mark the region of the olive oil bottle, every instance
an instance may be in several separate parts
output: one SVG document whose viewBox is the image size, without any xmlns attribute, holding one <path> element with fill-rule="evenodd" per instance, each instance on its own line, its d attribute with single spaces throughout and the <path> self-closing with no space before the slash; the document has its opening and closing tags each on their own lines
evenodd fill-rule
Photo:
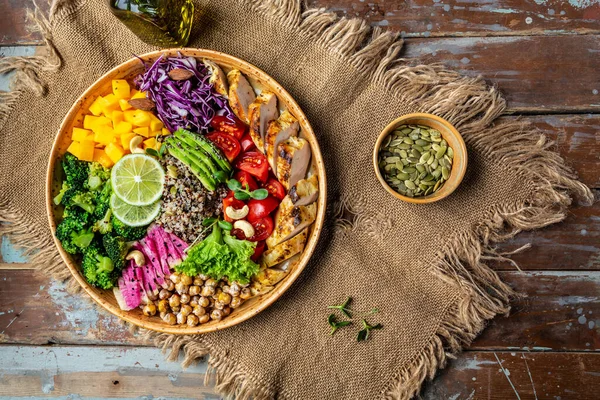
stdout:
<svg viewBox="0 0 600 400">
<path fill-rule="evenodd" d="M 194 19 L 194 7 L 193 0 L 108 0 L 112 13 L 142 40 L 148 44 L 163 47 L 186 46 L 190 36 Z"/>
</svg>

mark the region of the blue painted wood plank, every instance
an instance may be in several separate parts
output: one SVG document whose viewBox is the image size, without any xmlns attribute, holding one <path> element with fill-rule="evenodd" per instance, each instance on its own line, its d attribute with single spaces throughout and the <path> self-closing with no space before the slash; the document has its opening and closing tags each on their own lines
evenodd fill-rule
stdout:
<svg viewBox="0 0 600 400">
<path fill-rule="evenodd" d="M 34 55 L 39 46 L 11 46 L 9 47 L 0 47 L 0 57 L 21 56 L 29 56 Z M 9 84 L 10 80 L 13 74 L 9 73 L 10 74 L 0 74 L 0 91 L 10 91 Z"/>
<path fill-rule="evenodd" d="M 7 236 L 2 236 L 0 244 L 0 260 L 5 263 L 27 263 L 28 261 L 21 250 L 13 245 L 10 240 Z"/>
</svg>

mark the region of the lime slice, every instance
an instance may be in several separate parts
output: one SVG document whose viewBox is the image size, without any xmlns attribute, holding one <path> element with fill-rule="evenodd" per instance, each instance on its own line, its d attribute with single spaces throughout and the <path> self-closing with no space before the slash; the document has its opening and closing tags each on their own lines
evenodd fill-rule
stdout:
<svg viewBox="0 0 600 400">
<path fill-rule="evenodd" d="M 120 198 L 113 194 L 110 200 L 110 205 L 113 215 L 126 225 L 133 227 L 137 227 L 149 225 L 159 214 L 161 206 L 160 201 L 157 201 L 151 205 L 141 206 L 134 206 L 124 202 Z"/>
<path fill-rule="evenodd" d="M 120 159 L 113 167 L 111 173 L 111 181 L 113 192 L 123 201 L 131 205 L 138 206 L 143 206 L 150 205 L 156 202 L 161 196 L 163 189 L 165 175 L 160 163 L 152 157 L 145 154 L 131 154 Z"/>
</svg>

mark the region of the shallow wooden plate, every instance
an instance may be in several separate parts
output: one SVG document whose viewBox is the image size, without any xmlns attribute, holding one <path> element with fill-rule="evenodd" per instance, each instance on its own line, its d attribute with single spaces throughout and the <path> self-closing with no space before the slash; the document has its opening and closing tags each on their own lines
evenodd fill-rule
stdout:
<svg viewBox="0 0 600 400">
<path fill-rule="evenodd" d="M 300 136 L 309 141 L 312 151 L 310 171 L 319 175 L 319 197 L 317 201 L 318 210 L 316 219 L 310 228 L 308 241 L 298 263 L 292 267 L 284 279 L 269 293 L 255 297 L 245 302 L 228 316 L 222 320 L 193 327 L 166 324 L 157 316 L 146 318 L 139 309 L 124 312 L 120 309 L 111 290 L 102 290 L 89 285 L 82 275 L 79 266 L 72 256 L 64 251 L 56 238 L 54 240 L 65 263 L 76 280 L 95 301 L 114 315 L 138 326 L 156 331 L 175 334 L 197 334 L 211 332 L 231 327 L 256 315 L 277 300 L 295 281 L 307 264 L 315 248 L 323 226 L 326 206 L 326 181 L 324 164 L 316 137 L 305 115 L 289 93 L 276 81 L 260 69 L 238 58 L 216 51 L 200 49 L 171 49 L 148 53 L 139 57 L 146 62 L 152 62 L 162 54 L 175 57 L 178 53 L 200 59 L 209 59 L 221 66 L 226 72 L 233 68 L 239 69 L 256 89 L 268 89 L 277 94 L 280 109 L 287 109 L 298 119 L 301 129 Z M 138 58 L 133 58 L 108 72 L 87 89 L 71 108 L 62 122 L 50 154 L 46 184 L 46 204 L 49 223 L 53 234 L 60 215 L 52 200 L 59 190 L 60 165 L 57 161 L 66 151 L 69 143 L 72 127 L 82 127 L 84 113 L 98 95 L 111 92 L 111 79 L 131 79 L 143 71 L 144 67 Z"/>
</svg>

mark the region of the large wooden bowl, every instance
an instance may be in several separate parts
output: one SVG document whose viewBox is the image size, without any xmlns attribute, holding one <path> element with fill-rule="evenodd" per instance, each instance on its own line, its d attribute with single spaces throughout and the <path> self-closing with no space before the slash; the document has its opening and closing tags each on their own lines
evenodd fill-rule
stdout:
<svg viewBox="0 0 600 400">
<path fill-rule="evenodd" d="M 92 286 L 84 279 L 77 261 L 64 251 L 58 240 L 54 237 L 56 245 L 64 261 L 74 278 L 95 301 L 114 315 L 138 326 L 156 331 L 175 334 L 197 334 L 221 330 L 235 325 L 256 315 L 277 300 L 295 281 L 307 264 L 315 248 L 323 226 L 326 206 L 326 181 L 324 164 L 316 137 L 305 115 L 289 93 L 278 83 L 263 71 L 244 61 L 229 55 L 215 51 L 199 49 L 172 49 L 148 53 L 139 57 L 146 62 L 152 62 L 162 54 L 169 56 L 175 56 L 180 53 L 186 56 L 212 60 L 222 67 L 226 72 L 233 68 L 239 69 L 249 80 L 254 87 L 269 89 L 278 95 L 280 109 L 287 109 L 298 119 L 301 129 L 300 136 L 309 141 L 312 150 L 311 171 L 319 175 L 319 187 L 318 210 L 316 220 L 310 228 L 307 243 L 298 263 L 293 267 L 282 281 L 269 293 L 255 297 L 245 302 L 227 317 L 220 321 L 214 321 L 194 327 L 183 325 L 169 325 L 157 317 L 145 317 L 139 309 L 124 311 L 120 309 L 111 290 L 102 290 Z M 84 112 L 98 95 L 111 92 L 111 79 L 130 79 L 143 72 L 144 68 L 139 59 L 133 58 L 105 74 L 86 90 L 70 109 L 60 127 L 50 154 L 46 184 L 46 205 L 50 228 L 54 234 L 60 214 L 51 199 L 59 192 L 60 164 L 57 160 L 65 153 L 69 143 L 72 127 L 82 127 Z"/>
</svg>

